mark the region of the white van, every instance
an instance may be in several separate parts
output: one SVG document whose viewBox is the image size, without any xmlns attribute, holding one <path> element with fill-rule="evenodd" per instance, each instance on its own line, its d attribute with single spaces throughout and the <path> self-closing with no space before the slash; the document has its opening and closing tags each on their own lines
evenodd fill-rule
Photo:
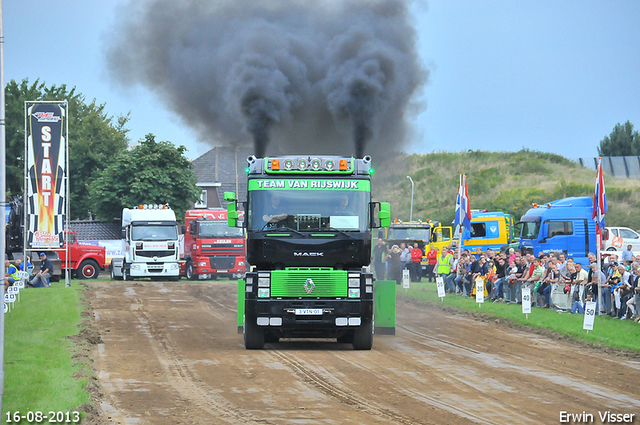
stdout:
<svg viewBox="0 0 640 425">
<path fill-rule="evenodd" d="M 606 227 L 605 232 L 603 232 L 603 250 L 606 251 L 612 252 L 616 251 L 621 252 L 626 250 L 628 245 L 632 245 L 632 250 L 635 255 L 640 254 L 640 234 L 634 230 L 626 227 Z"/>
</svg>

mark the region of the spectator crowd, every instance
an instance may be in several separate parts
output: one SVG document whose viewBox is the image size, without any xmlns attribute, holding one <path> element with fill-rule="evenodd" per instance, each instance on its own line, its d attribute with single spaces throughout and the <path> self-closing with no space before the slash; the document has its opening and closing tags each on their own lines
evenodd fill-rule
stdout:
<svg viewBox="0 0 640 425">
<path fill-rule="evenodd" d="M 507 251 L 484 250 L 477 248 L 474 252 L 464 248 L 461 254 L 445 246 L 439 253 L 432 244 L 426 254 L 416 243 L 412 248 L 404 244 L 387 246 L 381 237 L 373 249 L 373 265 L 377 280 L 394 280 L 399 285 L 402 281 L 402 269 L 409 269 L 411 281 L 420 282 L 423 277 L 433 282 L 438 275 L 443 278 L 446 292 L 475 298 L 476 280 L 483 279 L 486 299 L 495 302 L 522 304 L 522 288 L 530 288 L 532 296 L 532 306 L 584 314 L 585 302 L 596 301 L 596 314 L 608 315 L 619 319 L 640 322 L 640 255 L 634 256 L 629 246 L 619 259 L 616 254 L 607 255 L 599 270 L 595 253 L 588 254 L 588 264 L 578 263 L 561 252 L 535 256 L 529 253 L 523 254 L 511 248 Z M 422 268 L 423 256 L 426 267 Z"/>
</svg>

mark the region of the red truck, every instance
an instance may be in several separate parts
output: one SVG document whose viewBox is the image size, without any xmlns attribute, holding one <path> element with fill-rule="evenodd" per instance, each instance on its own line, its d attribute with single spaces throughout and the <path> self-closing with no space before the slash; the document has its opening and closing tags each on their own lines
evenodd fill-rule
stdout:
<svg viewBox="0 0 640 425">
<path fill-rule="evenodd" d="M 227 225 L 227 211 L 223 209 L 207 209 L 205 210 L 188 210 L 185 214 L 184 257 L 184 276 L 188 279 L 214 279 L 219 276 L 238 278 L 243 276 L 245 272 L 246 257 L 245 238 L 242 228 L 232 228 Z"/>
<path fill-rule="evenodd" d="M 26 252 L 35 268 L 38 271 L 39 252 L 45 252 L 54 265 L 54 273 L 50 279 L 57 282 L 62 274 L 62 270 L 67 269 L 65 245 L 69 244 L 69 255 L 70 262 L 69 267 L 78 278 L 97 278 L 100 271 L 106 267 L 106 248 L 99 246 L 80 244 L 77 240 L 77 233 L 73 231 L 65 231 L 65 242 L 60 249 L 55 251 L 46 249 L 30 250 Z M 21 196 L 16 196 L 9 202 L 10 210 L 6 222 L 5 258 L 11 260 L 22 259 L 23 255 L 24 235 L 24 210 Z"/>
<path fill-rule="evenodd" d="M 54 273 L 51 280 L 57 281 L 66 269 L 67 265 L 66 248 L 67 243 L 69 246 L 69 267 L 75 277 L 83 279 L 97 278 L 101 270 L 106 269 L 106 251 L 105 247 L 78 243 L 77 233 L 73 231 L 65 231 L 65 245 L 59 250 L 52 251 L 45 249 L 26 253 L 31 256 L 31 260 L 36 270 L 39 263 L 39 252 L 46 252 L 47 258 L 52 261 L 54 268 Z"/>
</svg>

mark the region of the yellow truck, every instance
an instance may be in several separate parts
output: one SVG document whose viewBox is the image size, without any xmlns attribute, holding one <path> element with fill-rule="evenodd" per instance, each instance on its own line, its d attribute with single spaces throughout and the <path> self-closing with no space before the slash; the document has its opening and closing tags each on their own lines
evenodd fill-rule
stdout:
<svg viewBox="0 0 640 425">
<path fill-rule="evenodd" d="M 383 238 L 386 243 L 390 245 L 397 244 L 404 242 L 412 245 L 417 242 L 424 254 L 421 264 L 422 271 L 424 276 L 426 271 L 427 261 L 426 254 L 429 250 L 429 245 L 433 244 L 439 252 L 443 247 L 452 245 L 452 226 L 442 226 L 440 222 L 428 220 L 426 221 L 410 221 L 404 222 L 396 218 L 388 228 L 384 228 Z"/>
</svg>

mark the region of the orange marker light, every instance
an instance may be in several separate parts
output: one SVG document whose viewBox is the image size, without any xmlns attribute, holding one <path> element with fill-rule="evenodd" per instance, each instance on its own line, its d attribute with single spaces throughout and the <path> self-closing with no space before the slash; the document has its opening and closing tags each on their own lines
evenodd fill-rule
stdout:
<svg viewBox="0 0 640 425">
<path fill-rule="evenodd" d="M 279 170 L 280 168 L 280 166 L 279 159 L 272 159 L 271 164 L 271 169 L 274 170 Z"/>
<path fill-rule="evenodd" d="M 347 170 L 348 168 L 348 164 L 346 159 L 340 159 L 339 164 L 339 170 L 342 171 Z"/>
</svg>

